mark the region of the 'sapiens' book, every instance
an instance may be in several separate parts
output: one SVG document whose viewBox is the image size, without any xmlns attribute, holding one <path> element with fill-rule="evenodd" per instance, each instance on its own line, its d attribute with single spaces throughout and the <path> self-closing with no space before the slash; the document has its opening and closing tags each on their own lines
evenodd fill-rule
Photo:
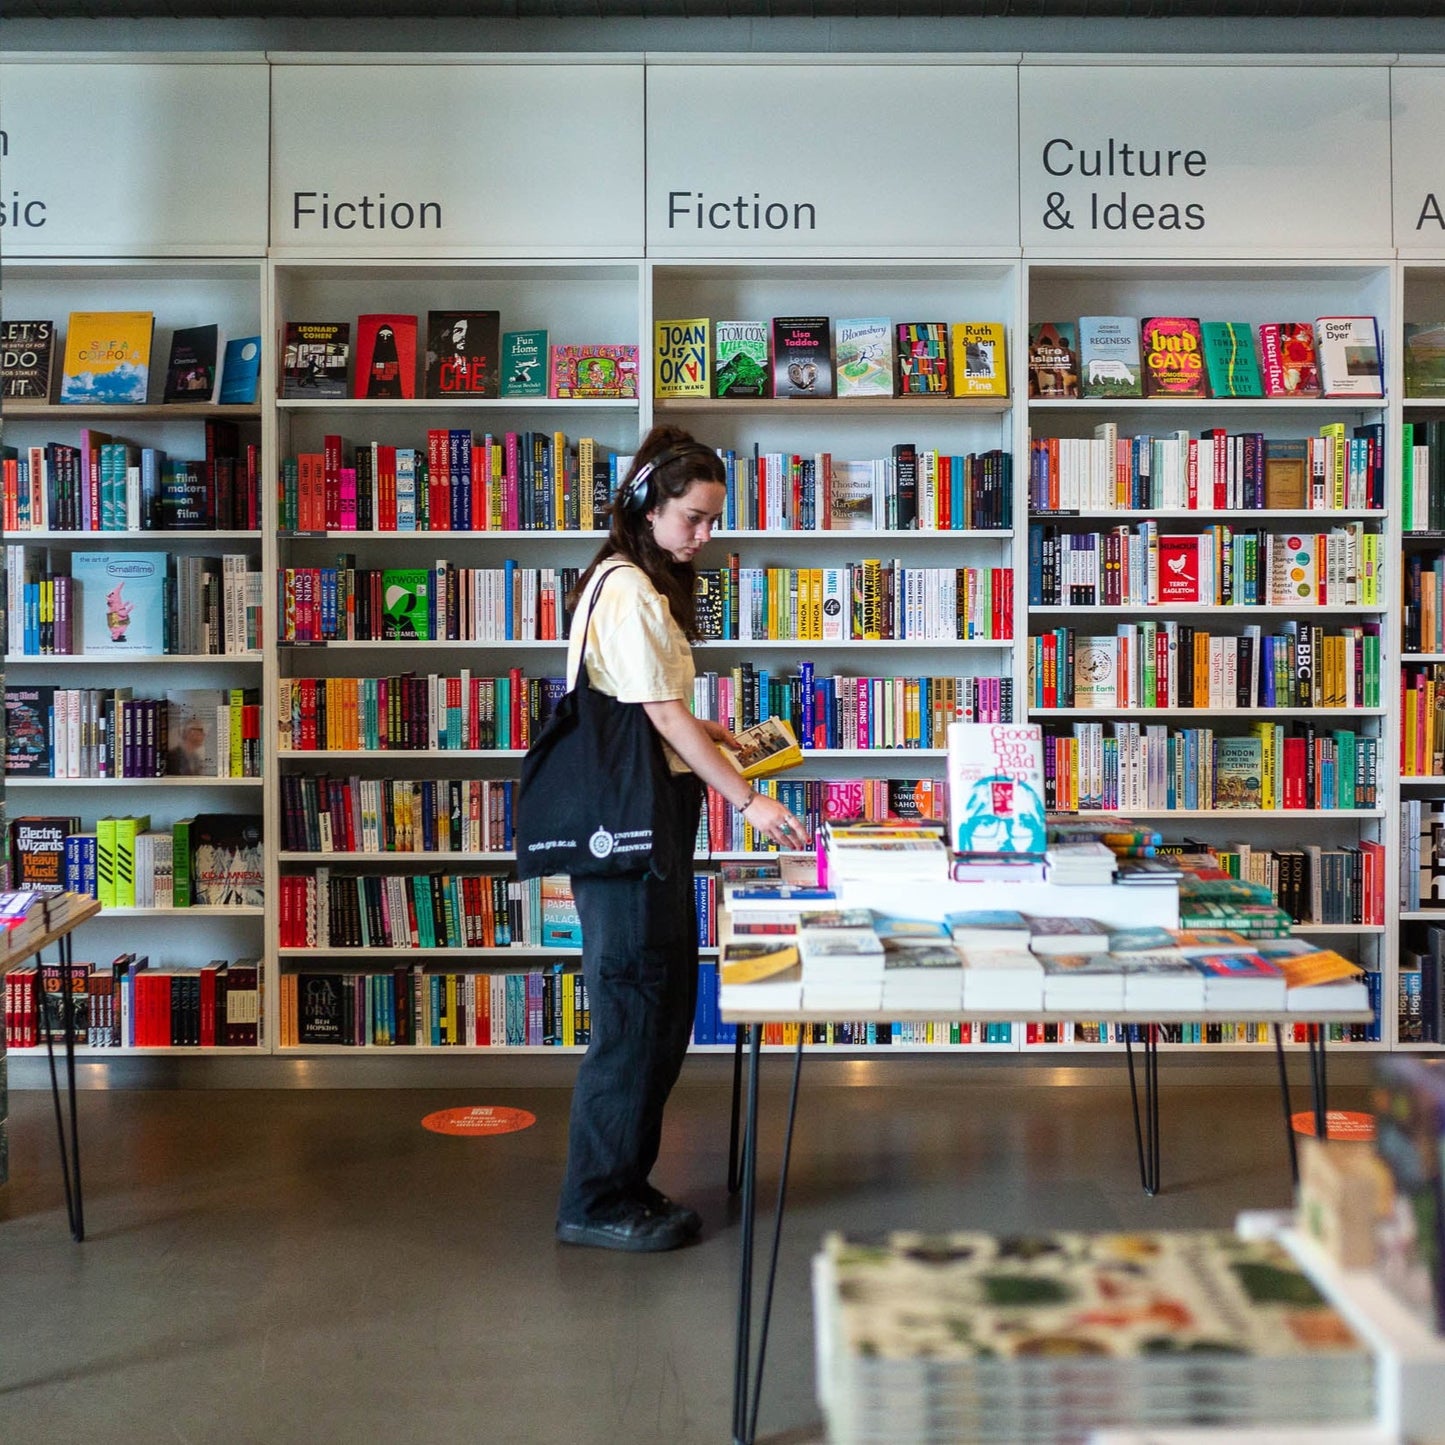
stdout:
<svg viewBox="0 0 1445 1445">
<path fill-rule="evenodd" d="M 803 760 L 802 752 L 791 724 L 787 719 L 773 716 L 735 734 L 739 747 L 737 751 L 720 745 L 720 750 L 745 778 L 754 779 L 771 775 L 800 765 Z"/>
<path fill-rule="evenodd" d="M 834 328 L 836 388 L 838 396 L 892 396 L 894 392 L 894 357 L 892 327 L 889 318 L 839 318 Z"/>
<path fill-rule="evenodd" d="M 635 345 L 597 345 L 553 346 L 550 350 L 549 397 L 565 399 L 631 399 L 637 397 L 638 349 Z"/>
<path fill-rule="evenodd" d="M 333 399 L 346 397 L 351 328 L 349 322 L 289 322 L 285 324 L 282 357 L 282 399 Z"/>
<path fill-rule="evenodd" d="M 261 352 L 261 339 L 258 335 L 231 339 L 226 342 L 221 370 L 220 389 L 216 399 L 221 405 L 248 405 L 256 402 L 258 394 Z"/>
<path fill-rule="evenodd" d="M 772 320 L 773 396 L 779 398 L 807 398 L 828 397 L 834 395 L 829 318 L 817 316 L 803 317 L 777 317 Z"/>
<path fill-rule="evenodd" d="M 946 322 L 899 322 L 896 329 L 897 371 L 899 396 L 930 395 L 947 396 L 951 394 L 949 370 L 949 337 Z"/>
<path fill-rule="evenodd" d="M 5 733 L 5 771 L 8 776 L 51 776 L 53 767 L 52 720 L 55 688 L 50 686 L 34 687 L 7 686 L 4 691 Z"/>
<path fill-rule="evenodd" d="M 38 402 L 51 401 L 55 358 L 55 326 L 50 320 L 7 320 L 0 323 L 0 397 Z"/>
<path fill-rule="evenodd" d="M 1321 391 L 1325 397 L 1383 397 L 1384 389 L 1377 321 L 1373 316 L 1317 317 L 1315 328 Z"/>
<path fill-rule="evenodd" d="M 1407 322 L 1404 326 L 1404 384 L 1406 397 L 1414 399 L 1445 399 L 1445 322 Z"/>
<path fill-rule="evenodd" d="M 1144 373 L 1146 397 L 1205 398 L 1208 394 L 1200 324 L 1196 318 L 1176 317 L 1149 317 L 1141 323 L 1141 356 Z"/>
<path fill-rule="evenodd" d="M 1201 322 L 1201 329 L 1208 385 L 1214 397 L 1256 398 L 1264 395 L 1260 370 L 1255 354 L 1253 328 L 1246 322 Z"/>
<path fill-rule="evenodd" d="M 999 322 L 958 322 L 951 326 L 951 364 L 954 396 L 991 396 L 1006 397 L 1008 393 L 1008 377 L 1006 335 L 1004 325 Z"/>
<path fill-rule="evenodd" d="M 263 902 L 263 871 L 262 820 L 260 816 L 219 814 L 197 814 L 191 827 L 192 863 L 192 885 L 196 904 L 219 906 L 260 906 Z"/>
<path fill-rule="evenodd" d="M 710 397 L 711 324 L 707 317 L 682 320 L 656 321 L 654 327 L 654 392 L 657 397 Z"/>
<path fill-rule="evenodd" d="M 951 849 L 959 854 L 992 853 L 1035 855 L 1041 862 L 1048 844 L 1044 797 L 1042 731 L 1037 724 L 977 724 L 954 722 L 948 725 L 949 836 Z"/>
<path fill-rule="evenodd" d="M 768 396 L 770 375 L 768 329 L 766 323 L 745 321 L 717 321 L 715 333 L 714 395 L 719 398 L 744 397 L 759 398 Z"/>
<path fill-rule="evenodd" d="M 363 399 L 410 399 L 416 397 L 417 359 L 417 318 L 413 315 L 372 313 L 357 316 L 356 361 L 353 380 L 354 396 Z"/>
<path fill-rule="evenodd" d="M 1078 708 L 1113 709 L 1118 705 L 1118 656 L 1120 639 L 1116 636 L 1080 636 L 1075 639 L 1073 693 L 1073 705 Z"/>
<path fill-rule="evenodd" d="M 1085 397 L 1130 398 L 1143 396 L 1143 385 L 1138 322 L 1136 318 L 1123 316 L 1083 316 L 1078 320 L 1078 363 L 1081 393 Z"/>
<path fill-rule="evenodd" d="M 1263 741 L 1257 736 L 1222 736 L 1217 739 L 1214 767 L 1215 783 L 1215 807 L 1219 809 L 1258 810 L 1263 804 Z"/>
<path fill-rule="evenodd" d="M 430 634 L 428 596 L 431 572 L 424 568 L 385 569 L 382 574 L 382 605 L 387 640 L 429 640 Z"/>
<path fill-rule="evenodd" d="M 214 394 L 220 338 L 219 327 L 216 323 L 176 329 L 172 336 L 164 387 L 163 402 L 209 402 Z"/>
<path fill-rule="evenodd" d="M 467 311 L 429 311 L 427 321 L 424 395 L 429 398 L 497 398 L 500 394 L 500 312 L 493 310 Z"/>
<path fill-rule="evenodd" d="M 12 820 L 10 833 L 12 882 L 16 889 L 55 893 L 64 892 L 64 858 L 66 837 L 80 830 L 78 817 L 21 816 Z"/>
<path fill-rule="evenodd" d="M 1262 387 L 1265 397 L 1312 397 L 1319 395 L 1319 379 L 1314 328 L 1309 322 L 1262 323 L 1259 327 Z"/>
<path fill-rule="evenodd" d="M 86 655 L 117 654 L 161 655 L 164 651 L 163 627 L 168 556 L 164 553 L 120 552 L 73 553 L 71 574 L 79 594 L 78 611 L 81 623 L 80 652 Z"/>
<path fill-rule="evenodd" d="M 71 312 L 65 342 L 60 399 L 62 403 L 144 404 L 146 400 L 153 333 L 152 312 Z"/>
<path fill-rule="evenodd" d="M 548 332 L 539 329 L 503 333 L 502 341 L 501 378 L 501 394 L 505 397 L 541 397 L 547 395 Z"/>
<path fill-rule="evenodd" d="M 1079 396 L 1079 377 L 1077 357 L 1077 331 L 1073 321 L 1035 322 L 1029 327 L 1029 396 L 1041 399 L 1059 399 Z"/>
<path fill-rule="evenodd" d="M 1160 535 L 1158 551 L 1159 604 L 1198 604 L 1200 600 L 1200 537 L 1195 534 L 1181 535 Z"/>
</svg>

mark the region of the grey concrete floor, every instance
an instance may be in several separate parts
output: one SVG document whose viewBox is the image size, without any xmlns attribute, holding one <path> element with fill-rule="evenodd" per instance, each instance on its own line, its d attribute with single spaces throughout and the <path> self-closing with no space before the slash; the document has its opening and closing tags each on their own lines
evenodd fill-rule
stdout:
<svg viewBox="0 0 1445 1445">
<path fill-rule="evenodd" d="M 494 1442 L 498 1445 L 716 1445 L 729 1439 L 739 1212 L 725 1190 L 728 1078 L 717 1060 L 700 1060 L 674 1094 L 656 1183 L 705 1213 L 701 1243 L 671 1255 L 639 1257 L 559 1247 L 551 1237 L 569 1097 L 566 1087 L 499 1088 L 486 1083 L 428 1089 L 81 1091 L 88 1239 L 77 1247 L 67 1235 L 48 1093 L 12 1091 L 12 1182 L 0 1190 L 0 1442 Z M 846 1087 L 846 1070 L 805 1075 L 759 1432 L 779 1444 L 822 1437 L 812 1386 L 808 1260 L 824 1231 L 899 1227 L 1076 1228 L 1228 1226 L 1242 1207 L 1284 1207 L 1290 1197 L 1277 1093 L 1263 1084 L 1164 1087 L 1164 1194 L 1151 1200 L 1140 1192 L 1123 1070 L 1081 1087 L 1043 1087 L 1021 1071 L 1014 1081 L 970 1083 L 965 1074 L 916 1071 L 900 1060 L 876 1087 Z M 419 1125 L 431 1109 L 482 1102 L 531 1109 L 538 1123 L 524 1132 L 484 1139 L 439 1137 Z M 770 1200 L 787 1091 L 783 1059 L 764 1068 L 762 1189 Z M 1337 1088 L 1332 1105 L 1362 1107 L 1361 1089 Z"/>
</svg>

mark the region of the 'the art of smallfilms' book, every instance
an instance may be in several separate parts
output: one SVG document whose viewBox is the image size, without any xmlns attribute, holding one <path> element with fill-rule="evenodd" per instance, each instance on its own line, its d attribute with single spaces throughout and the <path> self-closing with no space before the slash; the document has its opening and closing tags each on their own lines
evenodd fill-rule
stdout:
<svg viewBox="0 0 1445 1445">
<path fill-rule="evenodd" d="M 506 332 L 502 337 L 501 394 L 505 397 L 541 397 L 547 394 L 548 333 L 540 328 L 531 330 Z"/>
<path fill-rule="evenodd" d="M 0 397 L 37 402 L 51 401 L 55 356 L 55 326 L 50 320 L 7 320 L 0 323 Z"/>
<path fill-rule="evenodd" d="M 1078 321 L 1078 358 L 1081 394 L 1085 397 L 1116 398 L 1142 397 L 1143 387 L 1138 322 L 1136 318 L 1121 316 L 1083 316 Z"/>
<path fill-rule="evenodd" d="M 711 340 L 709 317 L 679 320 L 662 320 L 654 322 L 654 394 L 658 397 L 708 397 L 710 393 Z"/>
<path fill-rule="evenodd" d="M 350 350 L 350 322 L 288 322 L 285 326 L 282 357 L 282 399 L 333 399 L 347 397 L 347 373 Z"/>
<path fill-rule="evenodd" d="M 415 398 L 416 394 L 417 360 L 417 319 L 415 315 L 371 313 L 357 316 L 357 350 L 354 374 L 354 394 L 357 398 L 378 400 Z"/>
<path fill-rule="evenodd" d="M 229 906 L 261 906 L 263 902 L 262 821 L 260 816 L 216 814 L 198 814 L 190 828 L 194 863 L 192 872 L 195 901 L 198 905 Z"/>
<path fill-rule="evenodd" d="M 714 393 L 717 398 L 761 398 L 768 396 L 770 379 L 768 329 L 766 323 L 759 321 L 717 321 L 715 343 Z"/>
<path fill-rule="evenodd" d="M 427 398 L 463 397 L 496 399 L 500 394 L 500 312 L 492 310 L 474 311 L 432 311 L 428 312 L 424 392 Z"/>
<path fill-rule="evenodd" d="M 65 345 L 60 401 L 66 403 L 144 404 L 146 400 L 154 321 L 152 312 L 70 312 Z"/>
<path fill-rule="evenodd" d="M 894 396 L 894 354 L 891 322 L 888 317 L 838 319 L 834 328 L 837 395 L 841 397 L 864 396 Z"/>
<path fill-rule="evenodd" d="M 1038 725 L 954 723 L 948 726 L 948 773 L 950 813 L 950 847 L 957 853 L 1000 853 L 1033 855 L 1041 862 L 1048 848 L 1043 778 L 1042 731 Z"/>
<path fill-rule="evenodd" d="M 777 317 L 772 320 L 773 394 L 775 398 L 810 398 L 829 397 L 834 395 L 829 318 L 820 316 Z"/>
<path fill-rule="evenodd" d="M 1327 397 L 1384 397 L 1384 388 L 1377 322 L 1373 316 L 1336 316 L 1319 318 L 1314 322 L 1322 394 Z"/>
<path fill-rule="evenodd" d="M 163 402 L 210 402 L 214 393 L 220 337 L 219 327 L 216 323 L 176 329 L 172 336 L 164 387 Z"/>
<path fill-rule="evenodd" d="M 1145 396 L 1194 399 L 1207 397 L 1208 391 L 1200 324 L 1196 318 L 1176 317 L 1150 317 L 1143 320 L 1141 327 L 1141 353 L 1145 382 Z"/>
<path fill-rule="evenodd" d="M 161 655 L 164 651 L 165 585 L 168 559 L 166 553 L 138 552 L 74 553 L 70 573 L 80 594 L 78 608 L 81 623 L 80 652 L 86 655 L 115 654 Z"/>
</svg>

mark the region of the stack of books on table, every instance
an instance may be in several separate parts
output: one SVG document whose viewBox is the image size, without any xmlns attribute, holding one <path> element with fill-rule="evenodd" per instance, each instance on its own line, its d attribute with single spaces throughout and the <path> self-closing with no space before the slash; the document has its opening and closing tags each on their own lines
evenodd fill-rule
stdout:
<svg viewBox="0 0 1445 1445">
<path fill-rule="evenodd" d="M 63 926 L 66 921 L 92 901 L 88 896 L 67 892 L 52 892 L 41 890 L 19 890 L 0 893 L 0 953 L 15 955 L 21 953 L 35 941 Z"/>
<path fill-rule="evenodd" d="M 937 882 L 947 875 L 947 853 L 940 828 L 921 823 L 908 826 L 828 822 L 823 826 L 819 876 L 831 888 L 844 888 L 848 883 L 875 882 L 882 878 L 904 882 Z"/>
<path fill-rule="evenodd" d="M 1219 1232 L 1116 1234 L 1067 1233 L 1013 1239 L 968 1232 L 933 1236 L 897 1232 L 878 1244 L 828 1237 L 813 1269 L 819 1395 L 833 1445 L 929 1445 L 933 1442 L 1082 1440 L 1098 1428 L 1166 1429 L 1202 1425 L 1233 1431 L 1253 1426 L 1335 1426 L 1373 1419 L 1377 1397 L 1372 1353 L 1279 1244 Z"/>
<path fill-rule="evenodd" d="M 1053 842 L 1046 851 L 1045 878 L 1047 882 L 1060 886 L 1107 885 L 1113 882 L 1117 869 L 1116 855 L 1103 842 L 1081 840 L 1072 842 Z"/>
</svg>

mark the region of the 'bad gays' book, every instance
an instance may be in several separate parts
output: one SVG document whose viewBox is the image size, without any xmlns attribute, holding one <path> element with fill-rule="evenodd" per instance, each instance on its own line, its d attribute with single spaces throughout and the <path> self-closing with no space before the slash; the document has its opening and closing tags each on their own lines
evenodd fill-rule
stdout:
<svg viewBox="0 0 1445 1445">
<path fill-rule="evenodd" d="M 829 317 L 776 317 L 772 321 L 773 395 L 777 398 L 808 398 L 831 397 L 834 392 Z"/>
<path fill-rule="evenodd" d="M 0 397 L 38 402 L 51 401 L 55 355 L 55 327 L 52 321 L 7 320 L 0 323 Z"/>
<path fill-rule="evenodd" d="M 1204 398 L 1208 396 L 1201 331 L 1198 319 L 1178 317 L 1151 317 L 1144 320 L 1141 327 L 1141 345 L 1146 397 Z"/>
<path fill-rule="evenodd" d="M 416 394 L 416 362 L 417 318 L 413 315 L 389 314 L 363 314 L 357 318 L 357 351 L 353 382 L 355 397 L 365 399 L 413 399 Z"/>
<path fill-rule="evenodd" d="M 425 382 L 425 396 L 429 398 L 459 397 L 494 398 L 500 396 L 500 312 L 489 311 L 432 311 L 428 313 Z"/>
</svg>

